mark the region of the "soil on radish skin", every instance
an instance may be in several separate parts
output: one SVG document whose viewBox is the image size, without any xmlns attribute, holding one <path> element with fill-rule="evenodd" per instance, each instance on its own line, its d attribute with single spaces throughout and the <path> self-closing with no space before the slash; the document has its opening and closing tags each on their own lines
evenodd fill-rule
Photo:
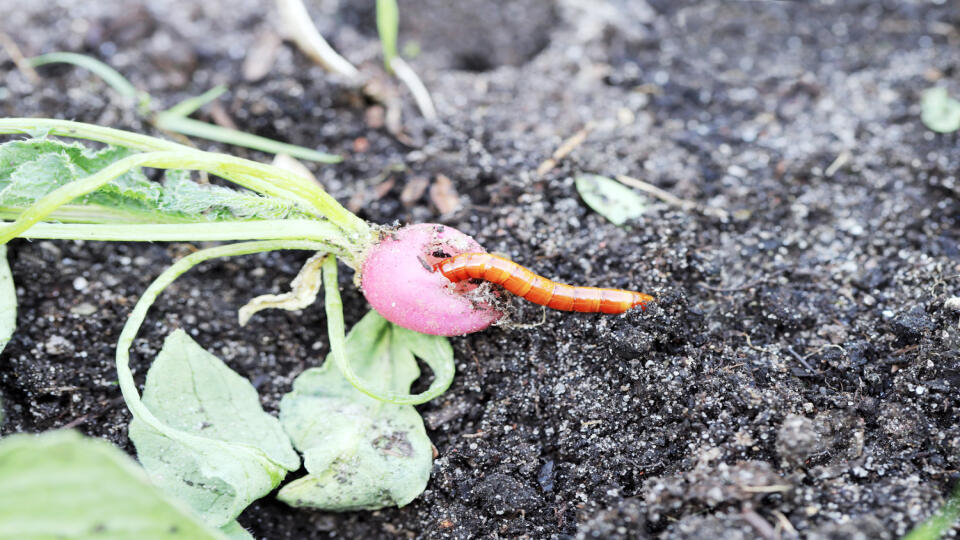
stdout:
<svg viewBox="0 0 960 540">
<path fill-rule="evenodd" d="M 402 90 L 404 136 L 386 131 L 383 108 L 309 62 L 287 43 L 276 48 L 267 74 L 254 82 L 243 77 L 244 54 L 276 29 L 270 3 L 226 0 L 73 3 L 0 0 L 5 29 L 27 55 L 66 49 L 106 59 L 165 107 L 222 82 L 231 88 L 219 103 L 239 129 L 345 155 L 340 166 L 308 165 L 331 192 L 372 222 L 444 222 L 545 275 L 570 283 L 633 288 L 658 295 L 657 305 L 621 316 L 551 313 L 533 330 L 502 327 L 453 340 L 459 373 L 448 394 L 419 408 L 439 454 L 426 492 L 405 508 L 337 514 L 290 508 L 268 497 L 253 504 L 239 519 L 258 538 L 751 538 L 778 534 L 817 538 L 897 538 L 942 505 L 960 466 L 960 314 L 944 308 L 944 300 L 960 294 L 960 146 L 957 134 L 935 135 L 919 123 L 919 95 L 935 83 L 960 96 L 960 6 L 862 0 L 835 3 L 610 1 L 579 9 L 575 1 L 521 1 L 494 10 L 482 1 L 401 3 L 402 43 L 422 52 L 410 61 L 431 91 L 443 123 L 426 127 Z M 9 250 L 20 306 L 17 332 L 0 359 L 0 390 L 7 416 L 1 433 L 36 432 L 69 426 L 132 450 L 113 364 L 114 345 L 126 316 L 149 281 L 175 258 L 200 245 L 18 241 Z M 271 413 L 298 373 L 321 362 L 328 350 L 322 308 L 260 313 L 247 329 L 237 327 L 235 310 L 253 295 L 284 290 L 306 256 L 276 253 L 207 263 L 178 280 L 156 304 L 134 348 L 139 380 L 168 332 L 180 327 L 254 383 Z M 44 67 L 36 84 L 3 58 L 0 116 L 49 116 L 152 133 L 100 80 L 77 68 Z M 580 202 L 572 180 L 578 173 L 633 176 L 729 215 L 726 220 L 652 201 L 646 215 L 619 229 Z M 320 28 L 338 50 L 384 83 L 368 6 L 324 0 L 310 6 Z M 440 216 L 428 193 L 401 200 L 405 186 L 443 174 L 454 182 L 461 208 Z M 594 129 L 583 143 L 542 177 L 534 171 L 565 139 L 589 124 Z M 343 272 L 347 322 L 356 321 L 368 307 Z M 264 154 L 198 142 L 202 146 L 266 161 Z M 520 323 L 539 322 L 540 309 L 521 306 Z"/>
</svg>

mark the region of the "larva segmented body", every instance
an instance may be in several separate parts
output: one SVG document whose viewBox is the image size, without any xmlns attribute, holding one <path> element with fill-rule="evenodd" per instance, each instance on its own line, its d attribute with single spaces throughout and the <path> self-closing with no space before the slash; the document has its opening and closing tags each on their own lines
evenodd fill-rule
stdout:
<svg viewBox="0 0 960 540">
<path fill-rule="evenodd" d="M 530 301 L 553 309 L 591 313 L 620 314 L 638 305 L 644 310 L 646 303 L 653 301 L 655 297 L 642 293 L 619 289 L 573 286 L 558 283 L 538 275 L 510 260 L 487 253 L 464 253 L 446 259 L 434 265 L 434 269 L 453 282 L 463 281 L 471 278 L 482 279 L 502 286 L 507 290 Z"/>
</svg>

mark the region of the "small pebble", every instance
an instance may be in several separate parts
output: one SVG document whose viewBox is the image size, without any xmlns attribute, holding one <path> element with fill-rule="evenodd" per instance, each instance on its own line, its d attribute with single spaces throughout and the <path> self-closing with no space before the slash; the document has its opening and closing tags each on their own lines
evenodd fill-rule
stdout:
<svg viewBox="0 0 960 540">
<path fill-rule="evenodd" d="M 97 307 L 90 303 L 85 302 L 72 307 L 70 311 L 73 315 L 86 316 L 91 315 L 97 311 Z"/>
<path fill-rule="evenodd" d="M 52 335 L 44 344 L 44 348 L 47 354 L 54 355 L 59 355 L 68 353 L 73 351 L 74 348 L 72 343 L 62 336 L 56 335 Z"/>
</svg>

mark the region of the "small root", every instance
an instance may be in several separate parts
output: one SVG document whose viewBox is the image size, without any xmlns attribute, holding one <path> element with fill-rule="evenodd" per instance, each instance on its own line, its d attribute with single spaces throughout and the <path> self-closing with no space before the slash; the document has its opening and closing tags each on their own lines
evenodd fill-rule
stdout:
<svg viewBox="0 0 960 540">
<path fill-rule="evenodd" d="M 537 328 L 545 324 L 547 316 L 547 310 L 546 306 L 541 306 L 541 317 L 540 321 L 533 323 L 522 323 L 516 322 L 511 315 L 517 311 L 513 309 L 503 309 L 498 306 L 498 309 L 505 315 L 501 319 L 494 323 L 494 325 L 509 330 L 528 330 Z"/>
</svg>

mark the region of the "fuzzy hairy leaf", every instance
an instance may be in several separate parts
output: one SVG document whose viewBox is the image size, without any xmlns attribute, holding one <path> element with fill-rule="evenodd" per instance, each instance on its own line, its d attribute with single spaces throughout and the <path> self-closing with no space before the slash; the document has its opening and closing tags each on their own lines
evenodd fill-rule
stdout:
<svg viewBox="0 0 960 540">
<path fill-rule="evenodd" d="M 647 199 L 624 185 L 610 178 L 592 174 L 585 174 L 577 177 L 575 181 L 577 190 L 581 197 L 588 206 L 614 224 L 619 226 L 632 219 L 638 218 L 646 211 Z"/>
<path fill-rule="evenodd" d="M 199 184 L 191 180 L 189 171 L 167 170 L 162 183 L 151 181 L 139 167 L 120 176 L 98 190 L 74 201 L 60 212 L 58 219 L 66 221 L 92 221 L 91 216 L 108 217 L 116 220 L 126 216 L 126 221 L 151 222 L 184 222 L 262 219 L 278 219 L 290 217 L 305 217 L 292 202 L 213 185 Z M 95 151 L 77 143 L 68 143 L 46 138 L 6 142 L 0 146 L 0 212 L 7 216 L 12 216 L 50 192 L 70 182 L 86 177 L 135 152 L 128 149 L 110 146 Z M 77 212 L 77 206 L 86 209 L 85 213 Z"/>
<path fill-rule="evenodd" d="M 254 540 L 255 537 L 248 531 L 241 526 L 237 521 L 234 521 L 220 528 L 220 530 L 226 535 L 229 540 Z"/>
<path fill-rule="evenodd" d="M 36 436 L 23 434 L 10 436 L 0 441 L 0 516 L 0 538 L 21 540 L 59 538 L 119 540 L 123 539 L 228 540 L 224 534 L 204 524 L 184 506 L 168 498 L 150 483 L 143 471 L 123 452 L 104 441 L 80 437 L 76 432 L 58 431 Z"/>
<path fill-rule="evenodd" d="M 374 399 L 358 391 L 343 377 L 329 356 L 323 366 L 305 371 L 294 381 L 294 389 L 281 400 L 281 422 L 297 448 L 304 454 L 304 464 L 309 474 L 285 486 L 277 497 L 291 505 L 338 511 L 381 508 L 393 505 L 404 506 L 425 490 L 432 464 L 432 449 L 420 416 L 412 406 L 391 404 Z M 367 380 L 376 380 L 389 390 L 406 393 L 421 373 L 413 353 L 425 350 L 445 351 L 445 347 L 423 347 L 419 340 L 446 340 L 441 337 L 418 334 L 391 324 L 371 310 L 350 332 L 346 339 L 346 351 L 358 375 Z"/>
<path fill-rule="evenodd" d="M 148 372 L 142 402 L 152 414 L 177 434 L 172 436 L 135 415 L 128 434 L 137 448 L 139 459 L 156 484 L 169 493 L 186 502 L 210 524 L 219 527 L 230 523 L 248 505 L 276 487 L 288 471 L 299 468 L 300 462 L 278 420 L 263 411 L 256 391 L 248 381 L 235 373 L 215 356 L 206 351 L 180 329 L 167 338 L 161 351 Z"/>
</svg>

